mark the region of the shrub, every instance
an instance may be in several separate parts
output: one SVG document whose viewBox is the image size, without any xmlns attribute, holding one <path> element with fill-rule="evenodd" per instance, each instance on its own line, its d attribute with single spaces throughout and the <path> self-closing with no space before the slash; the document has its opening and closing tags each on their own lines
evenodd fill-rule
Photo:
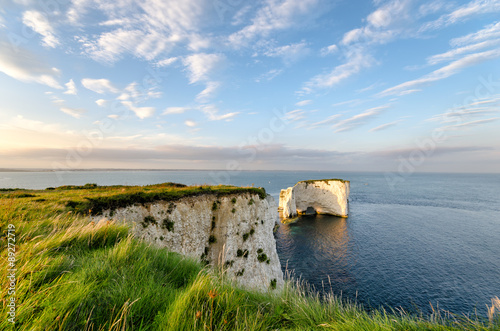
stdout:
<svg viewBox="0 0 500 331">
<path fill-rule="evenodd" d="M 258 254 L 258 258 L 257 256 L 258 261 L 262 263 L 263 262 L 264 262 L 268 259 L 266 254 L 264 253 Z"/>
<path fill-rule="evenodd" d="M 272 279 L 270 283 L 270 288 L 274 290 L 274 288 L 275 290 L 277 285 L 277 281 L 276 279 Z"/>
<path fill-rule="evenodd" d="M 166 229 L 170 232 L 173 232 L 174 230 L 174 222 L 172 221 L 168 218 L 167 218 L 163 220 L 162 228 L 165 229 Z"/>
</svg>

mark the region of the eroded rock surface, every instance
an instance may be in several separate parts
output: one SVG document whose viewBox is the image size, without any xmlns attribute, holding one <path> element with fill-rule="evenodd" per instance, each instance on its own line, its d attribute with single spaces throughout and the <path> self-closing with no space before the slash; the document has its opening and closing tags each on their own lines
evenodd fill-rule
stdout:
<svg viewBox="0 0 500 331">
<path fill-rule="evenodd" d="M 201 260 L 215 267 L 224 268 L 228 277 L 234 280 L 241 286 L 262 291 L 282 288 L 284 281 L 273 232 L 277 216 L 275 200 L 271 196 L 261 199 L 258 194 L 243 193 L 218 197 L 210 194 L 183 198 L 174 202 L 158 202 L 141 205 L 135 205 L 110 211 L 105 211 L 102 215 L 94 217 L 96 221 L 104 216 L 110 220 L 134 224 L 132 231 L 135 236 L 175 252 Z"/>
<path fill-rule="evenodd" d="M 285 218 L 290 218 L 302 214 L 310 213 L 326 214 L 344 217 L 348 217 L 348 200 L 350 188 L 350 182 L 338 179 L 326 179 L 324 180 L 311 180 L 298 182 L 295 186 L 281 190 L 280 195 L 279 207 L 282 211 Z"/>
</svg>

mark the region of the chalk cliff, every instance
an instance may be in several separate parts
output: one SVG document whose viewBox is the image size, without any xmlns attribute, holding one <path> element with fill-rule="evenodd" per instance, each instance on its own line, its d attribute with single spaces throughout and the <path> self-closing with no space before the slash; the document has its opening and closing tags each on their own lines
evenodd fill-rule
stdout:
<svg viewBox="0 0 500 331">
<path fill-rule="evenodd" d="M 288 218 L 293 217 L 299 214 L 310 214 L 308 213 L 326 214 L 344 217 L 348 217 L 348 201 L 350 186 L 350 182 L 338 179 L 325 179 L 323 180 L 311 180 L 298 182 L 295 186 L 281 190 L 280 195 L 279 207 L 283 213 L 283 217 Z"/>
<path fill-rule="evenodd" d="M 138 204 L 110 211 L 104 211 L 102 215 L 93 217 L 96 221 L 102 218 L 134 224 L 132 231 L 135 236 L 175 252 L 199 259 L 214 267 L 224 268 L 227 276 L 241 286 L 262 291 L 282 288 L 284 281 L 273 232 L 277 217 L 275 200 L 271 196 L 261 199 L 258 194 L 246 193 L 237 193 L 219 197 L 214 194 L 209 194 L 185 197 L 173 202 L 160 201 L 146 204 Z"/>
</svg>

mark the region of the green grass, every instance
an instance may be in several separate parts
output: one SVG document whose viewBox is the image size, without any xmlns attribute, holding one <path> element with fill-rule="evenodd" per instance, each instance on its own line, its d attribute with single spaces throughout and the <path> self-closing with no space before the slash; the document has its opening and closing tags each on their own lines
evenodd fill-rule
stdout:
<svg viewBox="0 0 500 331">
<path fill-rule="evenodd" d="M 356 305 L 329 294 L 321 298 L 305 285 L 287 281 L 283 292 L 258 293 L 239 288 L 228 282 L 226 275 L 205 268 L 201 263 L 144 243 L 130 236 L 128 227 L 110 222 L 89 223 L 87 216 L 70 210 L 66 206 L 67 201 L 84 201 L 89 195 L 95 197 L 107 195 L 105 188 L 59 189 L 35 192 L 22 190 L 14 193 L 34 194 L 38 197 L 15 198 L 10 190 L 0 195 L 1 241 L 5 248 L 8 223 L 16 226 L 16 288 L 17 310 L 15 330 L 318 330 L 500 330 L 500 299 L 490 310 L 490 319 L 460 317 L 436 311 L 432 316 L 413 316 L 400 311 L 366 311 Z M 3 290 L 0 298 L 2 302 L 0 330 L 14 330 L 7 317 L 9 294 Z M 7 269 L 4 263 L 0 273 L 2 288 L 7 289 Z M 107 194 L 112 195 L 130 188 L 110 187 Z M 2 251 L 2 261 L 7 261 L 7 249 Z M 159 188 L 149 187 L 151 192 Z M 37 201 L 41 197 L 46 201 Z"/>
</svg>

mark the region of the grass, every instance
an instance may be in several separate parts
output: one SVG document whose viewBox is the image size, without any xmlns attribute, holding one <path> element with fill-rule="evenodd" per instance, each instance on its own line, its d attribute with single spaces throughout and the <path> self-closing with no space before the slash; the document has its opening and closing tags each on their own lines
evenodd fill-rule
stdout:
<svg viewBox="0 0 500 331">
<path fill-rule="evenodd" d="M 489 318 L 456 316 L 437 311 L 429 316 L 414 316 L 401 311 L 364 310 L 354 303 L 343 300 L 331 294 L 320 296 L 303 284 L 288 280 L 282 293 L 259 293 L 238 288 L 229 282 L 225 274 L 207 269 L 199 262 L 137 240 L 130 235 L 128 227 L 110 222 L 90 223 L 84 213 L 75 213 L 66 206 L 67 201 L 84 201 L 87 196 L 105 196 L 105 188 L 62 189 L 34 192 L 21 190 L 15 193 L 37 194 L 36 197 L 15 198 L 10 190 L 0 195 L 1 242 L 5 247 L 8 224 L 15 225 L 16 251 L 16 330 L 295 330 L 500 330 L 500 299 L 493 300 L 488 313 Z M 2 302 L 0 330 L 15 330 L 7 318 L 9 295 L 5 289 L 0 296 Z M 8 288 L 7 267 L 0 269 L 1 284 L 4 289 Z M 111 187 L 108 194 L 120 193 L 123 188 Z M 1 251 L 3 261 L 7 261 L 7 249 Z M 41 197 L 46 201 L 34 201 Z M 272 280 L 269 286 L 277 285 Z"/>
<path fill-rule="evenodd" d="M 300 183 L 312 184 L 316 182 L 321 181 L 327 183 L 330 181 L 339 181 L 343 183 L 350 182 L 347 180 L 335 178 L 331 179 L 327 179 L 311 180 L 307 180 L 297 182 Z"/>
</svg>

